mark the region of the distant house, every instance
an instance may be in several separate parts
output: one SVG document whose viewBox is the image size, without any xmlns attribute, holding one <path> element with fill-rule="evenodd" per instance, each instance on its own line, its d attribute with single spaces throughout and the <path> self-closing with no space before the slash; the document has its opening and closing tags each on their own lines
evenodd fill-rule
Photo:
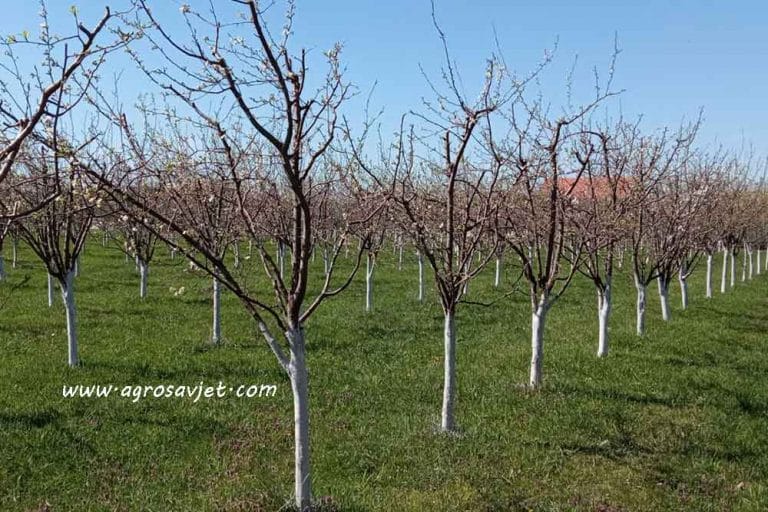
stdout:
<svg viewBox="0 0 768 512">
<path fill-rule="evenodd" d="M 604 177 L 591 177 L 583 175 L 578 179 L 574 177 L 558 178 L 558 188 L 562 194 L 570 193 L 571 197 L 578 199 L 590 199 L 594 196 L 597 199 L 602 199 L 610 196 L 612 189 L 612 182 Z M 621 177 L 614 182 L 616 186 L 617 194 L 619 198 L 627 196 L 630 192 L 632 188 L 633 180 L 626 177 Z M 547 179 L 544 183 L 544 190 L 549 190 L 551 186 L 551 180 Z"/>
</svg>

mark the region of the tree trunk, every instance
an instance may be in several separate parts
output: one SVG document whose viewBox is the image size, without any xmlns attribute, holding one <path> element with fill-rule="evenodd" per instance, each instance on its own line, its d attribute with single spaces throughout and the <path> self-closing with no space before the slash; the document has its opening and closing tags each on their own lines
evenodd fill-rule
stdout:
<svg viewBox="0 0 768 512">
<path fill-rule="evenodd" d="M 748 255 L 748 280 L 752 280 L 754 276 L 754 260 L 752 247 L 750 246 L 747 251 Z"/>
<path fill-rule="evenodd" d="M 48 306 L 52 308 L 54 301 L 54 284 L 53 277 L 49 272 L 47 275 L 47 292 Z"/>
<path fill-rule="evenodd" d="M 366 274 L 365 278 L 366 284 L 366 305 L 365 310 L 369 313 L 372 309 L 372 296 L 373 274 L 375 263 L 372 254 L 368 253 L 366 259 Z"/>
<path fill-rule="evenodd" d="M 2 254 L 0 254 L 0 281 L 4 280 L 6 276 L 5 267 L 5 262 L 4 258 Z"/>
<path fill-rule="evenodd" d="M 444 313 L 444 382 L 441 421 L 441 430 L 444 432 L 450 432 L 455 430 L 454 410 L 456 395 L 456 344 L 455 313 L 453 310 L 449 310 Z"/>
<path fill-rule="evenodd" d="M 681 305 L 683 310 L 688 309 L 688 298 L 687 269 L 686 271 L 682 266 L 679 270 L 678 277 L 680 287 L 681 295 Z"/>
<path fill-rule="evenodd" d="M 64 281 L 60 283 L 61 287 L 62 298 L 65 305 L 67 324 L 68 352 L 68 363 L 70 367 L 76 367 L 79 363 L 77 332 L 76 315 L 76 310 L 74 292 L 74 271 L 72 270 L 66 274 Z"/>
<path fill-rule="evenodd" d="M 646 299 L 646 286 L 636 273 L 634 277 L 637 295 L 636 304 L 636 332 L 638 336 L 643 336 L 645 331 L 645 321 Z"/>
<path fill-rule="evenodd" d="M 79 255 L 76 259 L 75 257 L 74 266 L 75 276 L 78 277 L 80 276 L 80 265 L 79 261 L 80 261 Z"/>
<path fill-rule="evenodd" d="M 219 344 L 221 340 L 221 293 L 220 282 L 215 276 L 213 279 L 213 314 L 212 337 L 212 342 L 215 346 Z"/>
<path fill-rule="evenodd" d="M 299 511 L 309 511 L 311 504 L 310 440 L 309 423 L 309 392 L 308 373 L 305 360 L 304 334 L 300 328 L 292 330 L 288 333 L 291 343 L 291 355 L 288 370 L 293 395 L 294 413 L 294 429 L 295 463 L 294 473 L 295 481 L 295 504 Z"/>
<path fill-rule="evenodd" d="M 706 264 L 706 298 L 712 298 L 713 293 L 712 286 L 713 261 L 713 256 L 711 253 L 707 253 Z"/>
<path fill-rule="evenodd" d="M 240 257 L 239 242 L 237 240 L 233 245 L 234 262 L 233 263 L 235 269 L 241 268 L 240 267 Z"/>
<path fill-rule="evenodd" d="M 496 258 L 495 275 L 494 283 L 494 287 L 497 288 L 500 286 L 501 271 L 502 259 L 500 255 L 499 254 Z"/>
<path fill-rule="evenodd" d="M 398 266 L 398 271 L 402 271 L 403 259 L 403 247 L 402 242 L 399 246 Z"/>
<path fill-rule="evenodd" d="M 139 259 L 140 283 L 140 299 L 146 299 L 148 290 L 148 274 L 149 270 L 148 267 L 148 263 L 144 262 L 145 261 Z"/>
<path fill-rule="evenodd" d="M 761 266 L 761 251 L 758 244 L 756 251 L 756 275 L 760 275 L 762 271 Z"/>
<path fill-rule="evenodd" d="M 598 315 L 599 327 L 598 346 L 597 357 L 604 357 L 608 355 L 609 349 L 609 320 L 612 307 L 612 287 L 611 280 L 608 279 L 604 289 L 598 288 L 597 292 L 598 296 Z"/>
<path fill-rule="evenodd" d="M 14 236 L 12 239 L 12 267 L 14 270 L 17 266 L 18 241 Z"/>
<path fill-rule="evenodd" d="M 745 283 L 747 276 L 747 262 L 748 252 L 745 245 L 742 249 L 742 270 L 741 281 Z"/>
<path fill-rule="evenodd" d="M 659 276 L 658 281 L 658 288 L 661 306 L 662 316 L 663 321 L 669 321 L 671 316 L 670 312 L 669 299 L 669 283 L 667 278 L 663 276 Z"/>
<path fill-rule="evenodd" d="M 723 262 L 722 266 L 721 289 L 721 293 L 725 293 L 727 288 L 727 281 L 728 259 L 728 249 L 725 247 L 723 247 Z"/>
<path fill-rule="evenodd" d="M 731 248 L 730 253 L 730 285 L 732 289 L 735 285 L 736 281 L 736 259 L 735 252 L 733 248 Z"/>
<path fill-rule="evenodd" d="M 418 286 L 418 298 L 419 302 L 424 302 L 424 267 L 423 256 L 421 252 L 417 250 L 418 270 L 418 277 L 419 281 Z"/>
<path fill-rule="evenodd" d="M 541 386 L 542 376 L 543 350 L 545 321 L 549 306 L 546 295 L 542 295 L 532 314 L 531 331 L 531 351 L 530 374 L 529 385 L 531 389 L 537 389 Z"/>
</svg>

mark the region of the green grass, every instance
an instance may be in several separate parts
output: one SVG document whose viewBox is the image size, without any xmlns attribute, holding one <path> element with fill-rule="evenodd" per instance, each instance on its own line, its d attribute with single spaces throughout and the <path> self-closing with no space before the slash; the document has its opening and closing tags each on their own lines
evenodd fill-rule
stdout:
<svg viewBox="0 0 768 512">
<path fill-rule="evenodd" d="M 307 327 L 310 380 L 314 495 L 330 504 L 328 510 L 364 511 L 655 510 L 766 510 L 768 504 L 768 280 L 764 275 L 705 301 L 701 271 L 691 279 L 691 310 L 681 311 L 675 289 L 671 323 L 662 323 L 654 286 L 651 290 L 646 338 L 634 336 L 634 291 L 628 275 L 617 276 L 610 357 L 596 359 L 596 296 L 589 282 L 580 278 L 549 314 L 545 342 L 544 389 L 532 395 L 519 384 L 527 381 L 530 309 L 522 293 L 487 307 L 461 305 L 458 316 L 459 436 L 437 435 L 442 379 L 442 316 L 430 286 L 425 304 L 417 303 L 414 258 L 398 273 L 390 250 L 381 256 L 375 275 L 374 312 L 365 314 L 363 275 L 359 275 L 346 293 L 324 305 Z M 138 300 L 138 277 L 117 251 L 101 248 L 94 239 L 83 258 L 77 292 L 82 368 L 66 368 L 65 318 L 59 296 L 53 310 L 47 308 L 44 272 L 28 250 L 22 250 L 21 264 L 0 287 L 0 300 L 27 275 L 31 278 L 11 295 L 0 314 L 0 510 L 85 511 L 89 510 L 216 511 L 277 510 L 290 499 L 292 488 L 292 404 L 289 384 L 236 299 L 224 293 L 224 345 L 212 349 L 206 342 L 210 332 L 210 280 L 184 271 L 185 264 L 161 249 L 151 267 L 149 299 Z M 62 384 L 195 384 L 202 380 L 210 384 L 277 383 L 278 391 L 274 398 L 237 399 L 233 397 L 196 403 L 181 399 L 65 399 L 61 395 Z M 470 285 L 471 299 L 493 299 L 491 268 Z M 186 286 L 186 293 L 176 298 L 168 287 Z"/>
</svg>

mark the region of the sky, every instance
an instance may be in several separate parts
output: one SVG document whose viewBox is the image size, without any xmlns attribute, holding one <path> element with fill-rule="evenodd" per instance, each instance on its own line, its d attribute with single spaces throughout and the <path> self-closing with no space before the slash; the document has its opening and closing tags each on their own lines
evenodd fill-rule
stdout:
<svg viewBox="0 0 768 512">
<path fill-rule="evenodd" d="M 592 100 L 595 67 L 604 78 L 608 70 L 616 39 L 620 52 L 615 70 L 614 89 L 624 91 L 603 106 L 613 118 L 620 113 L 626 118 L 641 117 L 647 130 L 678 125 L 682 120 L 695 118 L 702 108 L 704 117 L 699 144 L 721 144 L 734 149 L 750 144 L 760 156 L 768 155 L 768 37 L 764 36 L 768 25 L 768 1 L 664 0 L 635 1 L 561 0 L 435 0 L 437 20 L 447 37 L 450 54 L 462 76 L 468 95 L 475 95 L 482 80 L 486 57 L 496 50 L 496 37 L 507 65 L 523 76 L 536 67 L 546 51 L 556 48 L 554 60 L 534 86 L 555 106 L 563 103 L 567 73 L 575 65 L 574 102 Z M 337 41 L 343 44 L 342 60 L 346 67 L 346 77 L 362 91 L 350 108 L 358 110 L 373 85 L 372 107 L 385 110 L 381 120 L 384 130 L 394 130 L 401 113 L 421 108 L 421 99 L 430 94 L 420 67 L 433 79 L 438 79 L 443 56 L 441 43 L 432 24 L 430 0 L 355 1 L 351 0 L 297 1 L 293 48 L 306 47 L 318 58 Z M 0 35 L 38 30 L 37 3 L 3 1 Z M 47 5 L 54 24 L 69 22 L 69 5 L 75 3 L 87 25 L 94 24 L 105 4 L 117 9 L 125 6 L 125 0 L 90 0 L 77 2 L 50 0 Z M 171 29 L 182 29 L 181 2 L 174 0 L 155 0 L 149 2 Z M 134 93 L 152 89 L 123 57 L 116 58 L 110 73 L 125 65 L 121 86 Z M 279 21 L 284 5 L 278 0 L 272 9 L 273 21 Z M 232 7 L 229 1 L 213 0 L 225 12 Z M 187 0 L 194 7 L 202 2 Z"/>
</svg>

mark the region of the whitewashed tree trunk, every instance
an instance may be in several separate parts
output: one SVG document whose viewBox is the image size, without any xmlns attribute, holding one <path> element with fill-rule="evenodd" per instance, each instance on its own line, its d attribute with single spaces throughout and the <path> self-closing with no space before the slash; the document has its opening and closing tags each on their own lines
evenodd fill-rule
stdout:
<svg viewBox="0 0 768 512">
<path fill-rule="evenodd" d="M 742 267 L 741 282 L 745 282 L 747 278 L 747 262 L 748 252 L 745 246 L 742 250 Z"/>
<path fill-rule="evenodd" d="M 75 258 L 74 266 L 75 276 L 78 277 L 80 276 L 80 257 L 78 256 L 79 257 Z"/>
<path fill-rule="evenodd" d="M 140 299 L 146 299 L 148 291 L 148 275 L 149 271 L 148 264 L 142 260 L 139 259 L 140 285 Z"/>
<path fill-rule="evenodd" d="M 609 349 L 609 321 L 612 308 L 612 284 L 609 277 L 604 289 L 598 288 L 597 292 L 598 298 L 598 322 L 599 332 L 597 357 L 604 357 L 608 355 Z"/>
<path fill-rule="evenodd" d="M 706 262 L 706 298 L 712 298 L 713 294 L 712 278 L 713 268 L 713 257 L 712 253 L 707 253 Z"/>
<path fill-rule="evenodd" d="M 215 277 L 213 277 L 213 313 L 212 336 L 212 344 L 218 345 L 221 341 L 221 289 L 219 280 Z"/>
<path fill-rule="evenodd" d="M 299 511 L 308 511 L 311 505 L 311 489 L 309 419 L 309 392 L 308 373 L 305 358 L 305 349 L 303 330 L 299 328 L 286 333 L 290 339 L 291 353 L 288 370 L 293 396 L 294 411 L 295 485 L 295 504 Z"/>
<path fill-rule="evenodd" d="M 372 298 L 373 276 L 375 261 L 372 254 L 368 252 L 366 259 L 366 274 L 365 278 L 366 284 L 366 303 L 365 310 L 369 313 L 372 309 Z"/>
<path fill-rule="evenodd" d="M 421 252 L 417 250 L 418 270 L 418 280 L 419 278 L 418 287 L 418 298 L 419 302 L 424 302 L 424 267 L 423 256 Z"/>
<path fill-rule="evenodd" d="M 403 261 L 403 254 L 404 248 L 403 250 L 403 246 L 402 242 L 399 246 L 398 266 L 398 271 L 402 271 Z"/>
<path fill-rule="evenodd" d="M 14 270 L 17 266 L 18 246 L 18 241 L 15 237 L 13 238 L 12 239 L 12 267 Z"/>
<path fill-rule="evenodd" d="M 529 385 L 531 389 L 537 389 L 541 386 L 542 376 L 543 354 L 544 332 L 546 317 L 549 306 L 546 295 L 542 295 L 535 309 L 532 313 L 531 330 L 531 356 Z"/>
<path fill-rule="evenodd" d="M 329 271 L 330 263 L 328 251 L 326 247 L 324 247 L 322 251 L 322 256 L 324 267 L 324 275 L 327 276 Z"/>
<path fill-rule="evenodd" d="M 494 287 L 497 288 L 500 286 L 501 273 L 502 259 L 501 255 L 497 255 L 496 260 L 495 270 Z"/>
<path fill-rule="evenodd" d="M 680 287 L 681 295 L 681 305 L 683 310 L 687 309 L 689 304 L 688 297 L 687 271 L 684 267 L 680 267 L 678 274 L 678 278 Z"/>
<path fill-rule="evenodd" d="M 282 242 L 278 242 L 278 254 L 279 270 L 279 274 L 282 279 L 284 276 L 285 254 L 285 251 Z"/>
<path fill-rule="evenodd" d="M 72 269 L 66 276 L 64 281 L 61 285 L 62 298 L 65 305 L 67 325 L 68 351 L 68 363 L 70 367 L 78 366 L 79 362 L 77 333 L 76 312 L 74 289 L 74 272 Z"/>
<path fill-rule="evenodd" d="M 469 291 L 469 280 L 466 280 L 463 285 L 462 290 L 462 295 L 467 295 Z"/>
<path fill-rule="evenodd" d="M 761 251 L 758 244 L 756 251 L 756 275 L 760 275 L 762 271 L 761 264 Z"/>
<path fill-rule="evenodd" d="M 730 251 L 730 285 L 732 289 L 735 285 L 736 281 L 736 261 L 735 252 L 732 247 Z"/>
<path fill-rule="evenodd" d="M 667 278 L 663 276 L 659 276 L 658 281 L 658 288 L 661 306 L 662 316 L 663 321 L 669 321 L 671 316 L 669 302 L 669 284 Z"/>
<path fill-rule="evenodd" d="M 725 293 L 727 289 L 727 281 L 728 259 L 728 249 L 725 247 L 723 247 L 723 261 L 722 266 L 721 289 L 721 293 Z"/>
<path fill-rule="evenodd" d="M 754 257 L 752 248 L 751 246 L 747 249 L 748 257 L 748 280 L 752 280 L 754 276 Z"/>
<path fill-rule="evenodd" d="M 5 263 L 4 257 L 1 253 L 0 256 L 0 281 L 4 280 L 6 278 Z"/>
<path fill-rule="evenodd" d="M 233 264 L 236 269 L 240 268 L 240 254 L 239 243 L 240 242 L 236 241 L 233 245 L 233 250 L 234 260 Z"/>
<path fill-rule="evenodd" d="M 450 432 L 455 430 L 454 410 L 456 395 L 456 344 L 455 313 L 452 309 L 444 313 L 444 382 L 441 421 L 441 430 L 444 432 Z"/>
<path fill-rule="evenodd" d="M 645 322 L 646 300 L 646 287 L 637 274 L 634 277 L 637 295 L 636 302 L 636 332 L 638 336 L 643 336 L 645 331 Z"/>
<path fill-rule="evenodd" d="M 48 306 L 52 308 L 54 301 L 54 283 L 53 276 L 49 273 L 47 276 L 47 292 Z"/>
</svg>

